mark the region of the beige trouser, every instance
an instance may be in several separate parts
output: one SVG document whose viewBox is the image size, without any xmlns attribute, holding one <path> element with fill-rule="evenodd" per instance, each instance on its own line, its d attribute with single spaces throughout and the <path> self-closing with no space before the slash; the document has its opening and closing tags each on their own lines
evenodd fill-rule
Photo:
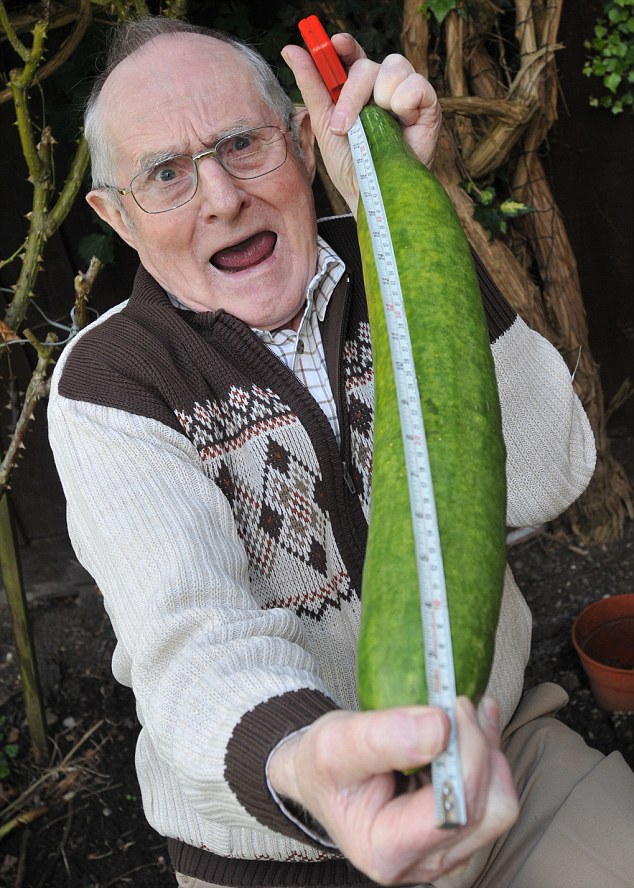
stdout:
<svg viewBox="0 0 634 888">
<path fill-rule="evenodd" d="M 511 766 L 520 798 L 521 815 L 515 826 L 492 846 L 475 855 L 465 873 L 436 880 L 436 888 L 634 888 L 634 774 L 618 752 L 605 756 L 587 746 L 581 737 L 551 715 L 567 703 L 567 695 L 558 685 L 544 684 L 527 694 L 503 735 L 503 747 Z M 202 881 L 177 874 L 177 883 L 184 888 L 222 888 Z"/>
</svg>

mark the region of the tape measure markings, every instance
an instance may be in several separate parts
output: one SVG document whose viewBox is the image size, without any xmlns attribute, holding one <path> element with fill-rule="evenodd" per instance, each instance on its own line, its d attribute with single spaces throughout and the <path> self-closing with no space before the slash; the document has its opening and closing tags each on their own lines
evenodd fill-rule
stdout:
<svg viewBox="0 0 634 888">
<path fill-rule="evenodd" d="M 405 309 L 396 261 L 379 184 L 361 120 L 357 118 L 349 133 L 349 143 L 370 232 L 382 296 L 391 350 L 403 437 L 418 568 L 426 667 L 430 704 L 444 708 L 451 720 L 451 732 L 447 750 L 431 764 L 437 820 L 443 828 L 466 824 L 466 810 L 453 707 L 456 691 L 448 607 L 431 472 L 418 386 Z"/>
<path fill-rule="evenodd" d="M 365 207 L 382 294 L 391 348 L 403 436 L 419 578 L 427 680 L 431 703 L 446 710 L 451 722 L 451 734 L 446 752 L 432 763 L 432 777 L 438 823 L 447 827 L 463 825 L 466 821 L 464 790 L 460 765 L 453 708 L 456 692 L 448 608 L 432 481 L 416 374 L 396 261 L 380 189 L 369 147 L 361 121 L 357 120 L 349 132 L 349 141 L 360 191 Z M 338 100 L 347 75 L 318 17 L 311 15 L 299 22 L 299 29 L 334 103 Z"/>
</svg>

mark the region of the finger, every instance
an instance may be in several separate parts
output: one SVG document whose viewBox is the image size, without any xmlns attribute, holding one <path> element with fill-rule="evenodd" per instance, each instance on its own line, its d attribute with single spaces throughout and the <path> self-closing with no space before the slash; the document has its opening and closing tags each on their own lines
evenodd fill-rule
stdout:
<svg viewBox="0 0 634 888">
<path fill-rule="evenodd" d="M 442 872 L 442 862 L 446 855 L 444 846 L 457 840 L 452 831 L 441 829 L 437 827 L 433 787 L 429 785 L 413 793 L 401 795 L 390 800 L 378 813 L 373 820 L 370 847 L 372 851 L 373 870 L 370 874 L 372 879 L 378 883 L 389 884 L 429 882 Z"/>
<path fill-rule="evenodd" d="M 488 741 L 492 748 L 499 748 L 500 744 L 500 713 L 499 706 L 496 700 L 490 697 L 483 697 L 478 706 L 477 713 L 478 721 Z"/>
<path fill-rule="evenodd" d="M 381 107 L 390 108 L 393 94 L 397 88 L 413 74 L 417 77 L 413 67 L 403 55 L 391 54 L 386 57 L 379 68 L 374 89 L 374 99 Z"/>
<path fill-rule="evenodd" d="M 446 872 L 464 864 L 476 850 L 490 844 L 509 829 L 515 821 L 519 811 L 516 791 L 508 761 L 499 749 L 499 712 L 497 704 L 488 697 L 480 704 L 477 714 L 468 700 L 461 698 L 456 703 L 456 720 L 468 812 L 468 825 L 454 833 L 455 841 L 444 845 L 442 849 L 444 854 L 443 869 Z"/>
<path fill-rule="evenodd" d="M 448 871 L 465 863 L 476 850 L 491 844 L 513 826 L 519 814 L 517 795 L 509 765 L 502 753 L 496 750 L 492 756 L 491 775 L 486 807 L 481 819 L 475 827 L 465 830 L 457 843 L 447 850 L 445 862 Z"/>
<path fill-rule="evenodd" d="M 454 709 L 456 721 L 457 739 L 460 755 L 468 822 L 477 823 L 481 818 L 485 810 L 490 776 L 490 760 L 491 746 L 478 720 L 477 714 L 470 700 L 462 697 L 457 699 Z"/>
<path fill-rule="evenodd" d="M 437 834 L 427 831 L 428 853 L 425 859 L 414 863 L 406 875 L 409 881 L 433 881 L 439 874 L 452 872 L 466 864 L 476 851 L 491 844 L 512 826 L 518 815 L 517 796 L 508 762 L 498 748 L 494 722 L 497 717 L 497 706 L 493 704 L 493 711 L 485 717 L 489 721 L 483 730 L 469 701 L 462 699 L 456 703 L 456 715 L 465 781 L 465 791 L 471 808 L 467 826 L 454 830 L 438 830 Z M 400 797 L 390 804 L 403 803 L 406 797 Z M 473 795 L 477 796 L 478 802 L 473 804 Z M 403 839 L 407 838 L 403 827 Z"/>
<path fill-rule="evenodd" d="M 281 54 L 284 60 L 291 70 L 294 76 L 304 102 L 312 118 L 320 119 L 331 112 L 333 102 L 327 88 L 318 70 L 309 53 L 300 46 L 290 44 L 283 48 Z"/>
<path fill-rule="evenodd" d="M 414 72 L 409 75 L 395 87 L 390 100 L 390 110 L 397 115 L 404 126 L 411 126 L 419 122 L 431 112 L 436 113 L 436 109 L 440 108 L 435 91 L 426 79 Z M 378 98 L 376 104 L 380 104 Z"/>
<path fill-rule="evenodd" d="M 281 54 L 293 73 L 304 102 L 312 117 L 317 113 L 321 119 L 332 111 L 332 100 L 323 80 L 310 54 L 298 46 L 291 44 L 284 47 Z M 370 68 L 348 70 L 348 79 L 342 89 L 343 101 L 338 101 L 335 121 L 331 126 L 332 132 L 338 135 L 345 135 L 363 107 L 371 97 L 375 71 L 379 67 L 374 63 L 369 63 Z M 341 33 L 333 35 L 332 43 L 345 69 L 351 69 L 358 62 L 367 60 L 364 50 L 350 34 Z M 365 82 L 369 73 L 371 81 Z"/>
<path fill-rule="evenodd" d="M 410 770 L 422 767 L 432 761 L 446 746 L 450 727 L 448 718 L 442 710 L 428 707 L 404 707 L 350 714 L 333 713 L 322 718 L 313 728 L 319 728 L 319 732 L 310 732 L 315 755 L 321 757 L 333 769 L 333 763 L 340 762 L 348 783 L 362 782 L 374 775 Z"/>
<path fill-rule="evenodd" d="M 355 62 L 348 72 L 348 78 L 342 88 L 330 125 L 331 131 L 338 135 L 343 135 L 348 131 L 363 108 L 371 100 L 378 70 L 380 65 L 365 58 L 361 58 Z"/>
<path fill-rule="evenodd" d="M 436 92 L 426 78 L 416 72 L 410 63 L 402 56 L 394 54 L 386 58 L 379 69 L 374 90 L 374 99 L 379 106 L 390 110 L 399 116 L 405 125 L 411 125 L 417 122 L 423 113 L 437 104 Z"/>
<path fill-rule="evenodd" d="M 331 41 L 345 69 L 350 68 L 356 61 L 367 57 L 363 49 L 353 36 L 347 33 L 339 33 L 332 36 Z"/>
</svg>

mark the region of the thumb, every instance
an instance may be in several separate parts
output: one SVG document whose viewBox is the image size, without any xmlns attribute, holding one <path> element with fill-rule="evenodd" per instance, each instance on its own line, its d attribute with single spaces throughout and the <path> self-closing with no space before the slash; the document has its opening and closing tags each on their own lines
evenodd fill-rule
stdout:
<svg viewBox="0 0 634 888">
<path fill-rule="evenodd" d="M 292 72 L 310 117 L 313 130 L 318 139 L 327 129 L 334 106 L 328 90 L 320 74 L 309 53 L 300 46 L 291 44 L 284 47 L 281 54 L 284 60 Z"/>
<path fill-rule="evenodd" d="M 391 772 L 417 769 L 431 762 L 446 746 L 450 728 L 448 717 L 442 710 L 429 707 L 400 707 L 391 709 L 351 713 L 343 712 L 330 713 L 319 719 L 303 737 L 309 759 L 317 763 L 322 756 L 329 762 L 331 773 L 340 767 L 349 783 L 366 780 L 370 776 Z"/>
</svg>

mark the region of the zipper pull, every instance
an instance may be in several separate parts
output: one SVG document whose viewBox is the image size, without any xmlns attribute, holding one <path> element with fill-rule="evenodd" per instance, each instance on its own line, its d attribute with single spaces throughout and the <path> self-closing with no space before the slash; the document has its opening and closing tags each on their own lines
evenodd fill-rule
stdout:
<svg viewBox="0 0 634 888">
<path fill-rule="evenodd" d="M 356 494 L 356 489 L 352 477 L 349 472 L 347 463 L 344 461 L 342 462 L 343 476 L 344 480 L 347 487 L 351 494 Z"/>
</svg>

